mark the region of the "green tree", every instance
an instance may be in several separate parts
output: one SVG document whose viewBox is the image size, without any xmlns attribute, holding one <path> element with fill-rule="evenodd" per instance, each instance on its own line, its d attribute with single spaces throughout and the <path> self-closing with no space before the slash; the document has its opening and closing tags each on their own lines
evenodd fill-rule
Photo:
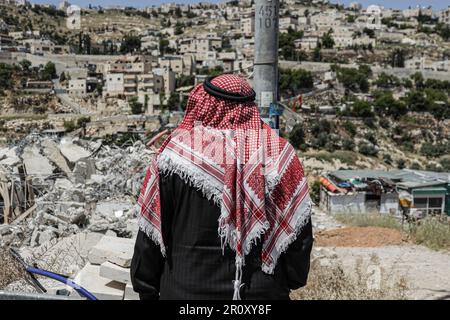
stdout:
<svg viewBox="0 0 450 320">
<path fill-rule="evenodd" d="M 298 60 L 299 56 L 294 45 L 294 41 L 303 37 L 303 32 L 301 31 L 296 31 L 289 27 L 287 31 L 287 33 L 280 33 L 279 36 L 279 46 L 281 53 L 281 54 L 285 60 Z"/>
<path fill-rule="evenodd" d="M 132 114 L 142 114 L 143 112 L 143 107 L 142 103 L 138 102 L 138 98 L 137 97 L 133 97 L 129 100 L 129 104 L 131 109 Z"/>
<path fill-rule="evenodd" d="M 141 41 L 140 37 L 132 35 L 128 35 L 123 38 L 123 39 L 121 43 L 120 48 L 121 53 L 132 53 L 140 50 L 141 46 Z"/>
<path fill-rule="evenodd" d="M 178 111 L 180 108 L 180 97 L 178 93 L 171 93 L 168 99 L 167 104 L 168 107 L 170 111 Z"/>
<path fill-rule="evenodd" d="M 312 73 L 306 70 L 302 69 L 280 69 L 280 90 L 282 95 L 290 96 L 294 96 L 298 94 L 302 91 L 312 89 L 314 84 L 313 79 Z"/>
<path fill-rule="evenodd" d="M 32 64 L 29 60 L 25 59 L 24 59 L 19 62 L 19 64 L 20 66 L 23 71 L 29 71 L 31 66 L 32 66 Z"/>
<path fill-rule="evenodd" d="M 318 46 L 314 49 L 313 54 L 313 61 L 317 62 L 321 62 L 322 61 L 322 57 L 321 50 L 320 46 Z"/>
<path fill-rule="evenodd" d="M 182 17 L 182 12 L 180 7 L 178 5 L 175 10 L 175 17 L 180 18 Z"/>
<path fill-rule="evenodd" d="M 305 142 L 305 134 L 303 128 L 304 127 L 300 124 L 296 124 L 293 128 L 291 132 L 289 134 L 289 141 L 292 145 L 294 148 L 299 149 Z"/>
<path fill-rule="evenodd" d="M 351 110 L 351 115 L 357 117 L 366 118 L 370 118 L 374 116 L 372 109 L 370 105 L 367 101 L 359 100 L 355 100 L 353 103 Z"/>
<path fill-rule="evenodd" d="M 7 89 L 11 89 L 13 84 L 12 79 L 12 77 L 13 69 L 11 65 L 0 63 L 0 89 L 3 90 Z"/>
<path fill-rule="evenodd" d="M 355 92 L 361 91 L 362 92 L 368 92 L 369 88 L 368 77 L 370 72 L 367 66 L 360 66 L 359 69 L 349 68 L 336 68 L 337 76 L 338 80 L 342 83 L 345 88 Z"/>
<path fill-rule="evenodd" d="M 41 71 L 41 77 L 40 75 L 41 80 L 46 80 L 48 81 L 57 78 L 56 67 L 54 63 L 52 62 L 47 62 L 47 63 Z"/>
<path fill-rule="evenodd" d="M 327 33 L 323 34 L 323 35 L 321 39 L 321 43 L 322 47 L 327 48 L 325 49 L 330 49 L 334 47 L 335 43 L 334 38 L 333 40 L 332 34 L 333 32 L 331 28 Z"/>
<path fill-rule="evenodd" d="M 406 65 L 404 64 L 405 60 L 405 53 L 403 49 L 398 49 L 398 48 L 394 50 L 391 55 L 391 65 L 393 68 L 398 67 L 398 68 L 402 68 Z"/>
<path fill-rule="evenodd" d="M 382 93 L 376 93 L 375 96 L 374 107 L 376 112 L 381 115 L 387 115 L 392 116 L 397 119 L 402 115 L 406 114 L 407 110 L 406 105 L 402 102 L 395 99 L 394 98 L 391 92 L 384 92 Z"/>
</svg>

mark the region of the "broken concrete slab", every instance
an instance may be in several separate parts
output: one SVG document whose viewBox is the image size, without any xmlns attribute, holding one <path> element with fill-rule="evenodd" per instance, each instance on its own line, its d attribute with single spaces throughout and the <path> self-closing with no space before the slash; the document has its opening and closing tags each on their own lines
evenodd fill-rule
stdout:
<svg viewBox="0 0 450 320">
<path fill-rule="evenodd" d="M 82 147 L 75 144 L 70 140 L 66 139 L 62 139 L 59 145 L 59 149 L 62 154 L 70 163 L 74 164 L 78 161 L 85 158 L 90 157 L 91 153 Z"/>
<path fill-rule="evenodd" d="M 57 143 L 50 139 L 46 139 L 41 142 L 41 144 L 43 148 L 43 153 L 63 172 L 67 175 L 71 175 L 71 171 L 68 165 L 66 160 L 62 155 L 58 147 Z"/>
<path fill-rule="evenodd" d="M 127 284 L 131 284 L 130 268 L 124 268 L 112 263 L 108 261 L 105 262 L 100 265 L 100 276 L 101 276 L 108 279 Z"/>
<path fill-rule="evenodd" d="M 50 162 L 47 158 L 40 154 L 39 149 L 35 146 L 28 146 L 24 148 L 22 156 L 23 162 L 28 174 L 33 175 L 40 175 L 47 176 L 52 174 L 54 169 Z"/>
<path fill-rule="evenodd" d="M 17 152 L 17 147 L 12 147 L 14 148 L 4 148 L 0 149 L 0 164 L 8 166 L 13 167 L 20 163 L 20 159 L 17 155 L 16 150 Z"/>
<path fill-rule="evenodd" d="M 98 202 L 96 206 L 96 214 L 99 214 L 106 217 L 111 216 L 117 217 L 117 218 L 121 217 L 124 213 L 125 212 L 131 209 L 132 209 L 132 204 L 127 202 L 108 201 L 104 201 L 102 202 Z"/>
<path fill-rule="evenodd" d="M 99 275 L 100 266 L 96 266 L 91 264 L 87 264 L 77 275 L 73 281 L 83 287 L 94 295 L 101 300 L 123 300 L 125 287 L 125 284 L 109 280 L 111 279 L 104 278 Z"/>
<path fill-rule="evenodd" d="M 52 240 L 49 244 L 40 246 L 32 250 L 32 253 L 22 252 L 20 253 L 25 256 L 32 255 L 33 259 L 37 261 L 42 268 L 52 268 L 52 270 L 58 270 L 59 273 L 70 275 L 74 275 L 82 269 L 88 260 L 88 253 L 100 240 L 103 236 L 102 234 L 91 232 L 82 232 L 77 234 L 62 238 Z"/>
<path fill-rule="evenodd" d="M 83 159 L 78 161 L 75 165 L 73 172 L 73 178 L 76 184 L 77 183 L 85 183 L 92 175 L 96 173 L 95 161 L 92 159 Z"/>
<path fill-rule="evenodd" d="M 127 284 L 125 288 L 124 299 L 125 300 L 140 300 L 139 294 L 138 293 L 134 291 L 133 287 L 131 284 Z"/>
<path fill-rule="evenodd" d="M 88 257 L 90 262 L 93 264 L 99 265 L 107 261 L 123 267 L 127 268 L 131 266 L 131 262 L 134 249 L 134 245 L 135 241 L 131 239 L 123 238 L 116 237 L 104 236 L 92 249 L 89 253 Z"/>
<path fill-rule="evenodd" d="M 54 187 L 56 189 L 69 190 L 73 190 L 74 186 L 72 182 L 69 180 L 65 178 L 59 178 L 55 180 Z"/>
</svg>

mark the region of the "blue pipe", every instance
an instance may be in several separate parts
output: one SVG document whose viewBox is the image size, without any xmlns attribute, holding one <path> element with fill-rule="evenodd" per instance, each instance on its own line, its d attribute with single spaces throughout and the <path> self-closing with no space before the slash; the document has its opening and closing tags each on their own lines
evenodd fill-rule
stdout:
<svg viewBox="0 0 450 320">
<path fill-rule="evenodd" d="M 44 270 L 32 267 L 28 267 L 27 266 L 26 271 L 31 273 L 41 275 L 55 280 L 65 284 L 71 287 L 77 291 L 80 295 L 88 299 L 89 300 L 98 300 L 94 295 L 68 278 L 65 277 L 54 273 L 49 271 Z"/>
</svg>

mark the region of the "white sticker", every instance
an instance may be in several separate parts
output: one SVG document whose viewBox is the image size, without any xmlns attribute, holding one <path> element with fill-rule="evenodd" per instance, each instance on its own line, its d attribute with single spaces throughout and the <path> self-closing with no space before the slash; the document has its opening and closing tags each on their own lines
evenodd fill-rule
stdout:
<svg viewBox="0 0 450 320">
<path fill-rule="evenodd" d="M 271 103 L 273 102 L 273 92 L 271 91 L 262 91 L 261 94 L 260 107 L 263 108 L 269 108 Z"/>
</svg>

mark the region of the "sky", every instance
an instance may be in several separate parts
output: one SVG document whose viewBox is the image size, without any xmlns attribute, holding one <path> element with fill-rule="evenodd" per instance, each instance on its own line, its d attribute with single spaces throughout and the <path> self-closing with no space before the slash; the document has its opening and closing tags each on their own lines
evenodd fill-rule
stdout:
<svg viewBox="0 0 450 320">
<path fill-rule="evenodd" d="M 346 4 L 353 2 L 359 2 L 365 7 L 371 4 L 375 4 L 382 5 L 388 8 L 395 8 L 404 9 L 410 6 L 417 6 L 415 5 L 427 6 L 431 5 L 435 9 L 440 9 L 448 7 L 450 4 L 449 0 L 358 0 L 330 0 L 335 3 Z M 145 6 L 156 5 L 167 2 L 188 3 L 201 2 L 197 0 L 136 0 L 132 1 L 128 0 L 100 0 L 96 1 L 84 0 L 68 0 L 72 4 L 76 4 L 82 6 L 87 6 L 88 4 L 105 6 L 112 5 L 117 5 L 143 7 Z M 33 3 L 52 3 L 57 5 L 61 0 L 32 0 Z M 217 0 L 209 0 L 209 2 L 220 2 Z"/>
</svg>

